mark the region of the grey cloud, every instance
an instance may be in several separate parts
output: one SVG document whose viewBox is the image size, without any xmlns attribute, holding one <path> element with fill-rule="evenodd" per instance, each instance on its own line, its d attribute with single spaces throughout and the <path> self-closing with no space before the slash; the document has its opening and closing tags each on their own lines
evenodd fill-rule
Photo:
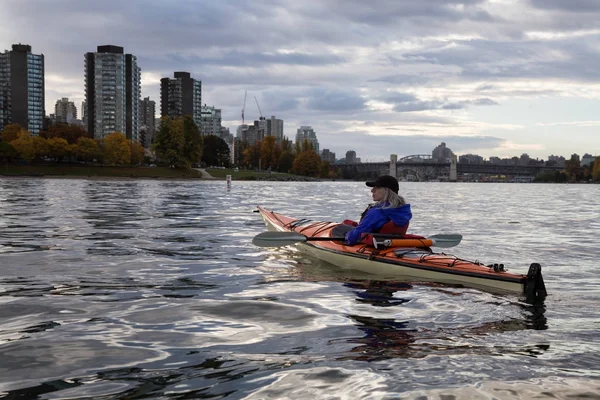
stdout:
<svg viewBox="0 0 600 400">
<path fill-rule="evenodd" d="M 530 3 L 535 7 L 541 9 L 557 10 L 569 12 L 600 12 L 600 3 L 596 0 L 530 0 Z"/>
<path fill-rule="evenodd" d="M 349 90 L 327 89 L 316 89 L 311 92 L 307 104 L 307 108 L 312 110 L 329 111 L 340 112 L 338 111 L 349 112 L 353 112 L 357 110 L 361 110 L 365 108 L 365 99 L 355 92 Z"/>
<path fill-rule="evenodd" d="M 414 112 L 439 109 L 450 110 L 462 109 L 472 105 L 476 106 L 497 105 L 496 102 L 488 98 L 481 98 L 473 100 L 468 100 L 455 102 L 451 102 L 443 100 L 432 100 L 424 101 L 409 93 L 394 93 L 381 96 L 380 99 L 388 103 L 394 104 L 394 111 L 403 113 L 404 112 Z"/>
</svg>

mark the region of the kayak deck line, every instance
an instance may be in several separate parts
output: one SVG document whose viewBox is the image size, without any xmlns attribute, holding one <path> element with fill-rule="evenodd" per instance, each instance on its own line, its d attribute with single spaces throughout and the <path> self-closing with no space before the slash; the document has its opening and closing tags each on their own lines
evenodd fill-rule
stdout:
<svg viewBox="0 0 600 400">
<path fill-rule="evenodd" d="M 541 272 L 540 264 L 532 263 L 527 275 L 510 273 L 500 264 L 485 264 L 478 261 L 466 260 L 450 254 L 433 252 L 429 247 L 423 245 L 377 248 L 364 243 L 350 246 L 339 240 L 332 239 L 332 230 L 341 224 L 335 222 L 323 221 L 314 222 L 305 218 L 293 218 L 259 207 L 258 211 L 265 222 L 269 231 L 294 232 L 307 236 L 306 240 L 298 244 L 298 248 L 320 259 L 345 269 L 362 271 L 390 279 L 399 278 L 412 278 L 434 282 L 457 284 L 468 287 L 473 287 L 492 292 L 505 293 L 514 293 L 526 296 L 526 302 L 533 304 L 543 300 L 547 294 Z M 401 243 L 395 239 L 393 243 Z"/>
</svg>

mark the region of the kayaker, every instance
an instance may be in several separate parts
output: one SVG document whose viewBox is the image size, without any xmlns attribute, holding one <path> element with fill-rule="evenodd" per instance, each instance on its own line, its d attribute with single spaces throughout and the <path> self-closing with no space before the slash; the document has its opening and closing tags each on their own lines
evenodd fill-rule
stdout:
<svg viewBox="0 0 600 400">
<path fill-rule="evenodd" d="M 359 223 L 348 220 L 343 222 L 356 227 L 345 234 L 345 242 L 351 246 L 360 242 L 368 243 L 372 243 L 372 236 L 367 234 L 376 233 L 404 235 L 408 228 L 409 222 L 412 217 L 410 206 L 402 196 L 398 194 L 399 190 L 398 180 L 394 177 L 389 175 L 382 175 L 374 181 L 369 181 L 365 184 L 371 188 L 372 197 L 375 203 L 368 206 L 362 214 Z"/>
</svg>

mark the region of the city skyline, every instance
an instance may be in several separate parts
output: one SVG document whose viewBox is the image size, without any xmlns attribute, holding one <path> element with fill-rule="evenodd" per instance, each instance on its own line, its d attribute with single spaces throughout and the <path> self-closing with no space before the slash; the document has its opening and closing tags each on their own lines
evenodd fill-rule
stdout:
<svg viewBox="0 0 600 400">
<path fill-rule="evenodd" d="M 600 5 L 591 2 L 525 1 L 430 0 L 418 4 L 406 1 L 383 2 L 375 7 L 365 3 L 329 1 L 318 4 L 301 4 L 274 0 L 267 6 L 245 1 L 220 3 L 199 1 L 186 3 L 108 2 L 93 5 L 67 0 L 52 3 L 8 1 L 0 5 L 6 23 L 0 26 L 0 50 L 9 49 L 16 43 L 26 43 L 45 58 L 47 115 L 57 99 L 67 97 L 79 105 L 84 98 L 83 55 L 99 45 L 115 44 L 135 55 L 142 70 L 142 96 L 160 100 L 160 79 L 182 69 L 203 82 L 203 102 L 222 110 L 222 124 L 233 132 L 240 123 L 244 91 L 257 98 L 264 115 L 276 115 L 286 121 L 285 137 L 293 138 L 296 127 L 311 125 L 318 133 L 320 146 L 342 155 L 350 148 L 360 148 L 363 161 L 389 158 L 389 154 L 424 154 L 444 141 L 458 154 L 474 153 L 486 158 L 518 156 L 523 153 L 546 160 L 551 154 L 568 157 L 572 154 L 597 153 L 600 146 L 596 110 L 600 108 L 598 74 L 593 70 L 599 58 L 594 45 L 600 36 L 596 26 Z M 247 120 L 259 119 L 259 111 L 249 101 L 245 111 Z"/>
</svg>

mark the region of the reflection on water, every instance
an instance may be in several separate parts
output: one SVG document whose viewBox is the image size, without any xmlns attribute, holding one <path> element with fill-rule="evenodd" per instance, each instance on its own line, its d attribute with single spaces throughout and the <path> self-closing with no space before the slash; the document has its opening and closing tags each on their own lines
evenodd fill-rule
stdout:
<svg viewBox="0 0 600 400">
<path fill-rule="evenodd" d="M 593 260 L 600 255 L 594 242 L 584 240 L 598 225 L 595 216 L 599 187 L 593 186 L 403 184 L 402 191 L 411 201 L 415 215 L 412 232 L 428 234 L 458 232 L 465 236 L 455 255 L 471 259 L 502 261 L 511 271 L 525 273 L 531 261 L 542 263 L 549 296 L 543 304 L 529 305 L 512 296 L 501 296 L 456 286 L 408 281 L 382 281 L 366 273 L 345 271 L 301 253 L 294 248 L 268 249 L 251 246 L 251 238 L 265 229 L 254 209 L 257 204 L 299 217 L 331 220 L 356 219 L 370 198 L 362 183 L 290 183 L 234 182 L 228 189 L 225 182 L 172 181 L 0 179 L 0 398 L 352 398 L 485 396 L 515 398 L 531 398 L 533 387 L 557 398 L 597 393 L 598 387 L 589 378 L 599 378 L 598 301 L 600 286 Z"/>
</svg>

